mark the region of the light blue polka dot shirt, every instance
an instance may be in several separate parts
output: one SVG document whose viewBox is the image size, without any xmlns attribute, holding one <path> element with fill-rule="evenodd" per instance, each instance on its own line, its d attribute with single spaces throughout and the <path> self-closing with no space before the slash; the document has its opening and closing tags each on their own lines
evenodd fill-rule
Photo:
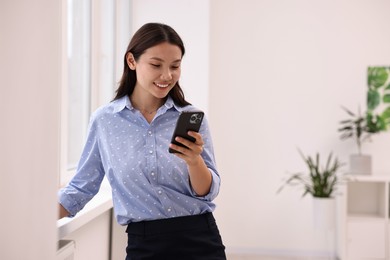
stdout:
<svg viewBox="0 0 390 260">
<path fill-rule="evenodd" d="M 212 142 L 207 120 L 204 118 L 200 131 L 205 144 L 202 156 L 212 176 L 212 185 L 209 194 L 203 197 L 197 196 L 190 185 L 188 169 L 185 161 L 168 152 L 168 149 L 176 122 L 181 111 L 198 111 L 194 106 L 177 107 L 170 97 L 158 111 L 153 121 L 149 124 L 138 110 L 134 109 L 128 97 L 125 96 L 102 107 L 92 114 L 86 143 L 75 175 L 68 185 L 59 191 L 59 201 L 64 207 L 73 216 L 84 207 L 98 191 L 105 174 L 111 186 L 114 210 L 118 223 L 124 225 L 134 222 L 200 214 L 213 211 L 216 205 L 211 201 L 218 195 L 220 184 L 220 177 L 217 171 Z"/>
</svg>

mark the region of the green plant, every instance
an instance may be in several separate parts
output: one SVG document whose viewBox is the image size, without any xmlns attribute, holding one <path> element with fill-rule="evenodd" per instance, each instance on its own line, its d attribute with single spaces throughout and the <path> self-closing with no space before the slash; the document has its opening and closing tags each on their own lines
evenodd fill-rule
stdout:
<svg viewBox="0 0 390 260">
<path fill-rule="evenodd" d="M 367 112 L 366 117 L 368 132 L 374 132 L 386 131 L 387 127 L 390 123 L 390 67 L 368 67 L 368 78 L 367 82 L 368 86 L 367 101 Z"/>
<path fill-rule="evenodd" d="M 390 67 L 368 67 L 367 78 L 368 89 L 367 96 L 367 110 L 363 115 L 360 111 L 360 107 L 357 114 L 353 113 L 348 108 L 342 107 L 350 117 L 348 119 L 340 121 L 341 126 L 338 130 L 341 134 L 341 139 L 347 139 L 351 138 L 355 140 L 358 148 L 358 153 L 361 154 L 363 141 L 370 140 L 371 135 L 382 132 L 387 130 L 390 123 Z"/>
<path fill-rule="evenodd" d="M 308 168 L 308 172 L 300 172 L 292 174 L 288 179 L 284 181 L 283 185 L 278 189 L 278 194 L 286 185 L 291 186 L 300 186 L 303 190 L 303 196 L 310 194 L 314 197 L 324 198 L 328 198 L 333 197 L 336 190 L 337 186 L 342 180 L 338 175 L 338 172 L 343 165 L 331 152 L 329 155 L 325 167 L 320 166 L 320 156 L 317 152 L 315 158 L 308 156 L 306 157 L 299 149 L 299 152 L 305 163 Z"/>
<path fill-rule="evenodd" d="M 366 123 L 366 116 L 361 115 L 360 107 L 357 114 L 344 107 L 342 107 L 346 112 L 349 116 L 349 118 L 345 120 L 340 121 L 341 126 L 338 130 L 341 134 L 340 138 L 343 140 L 351 138 L 355 140 L 358 149 L 358 153 L 361 154 L 361 149 L 363 141 L 369 140 L 372 133 L 375 132 L 369 130 Z"/>
</svg>

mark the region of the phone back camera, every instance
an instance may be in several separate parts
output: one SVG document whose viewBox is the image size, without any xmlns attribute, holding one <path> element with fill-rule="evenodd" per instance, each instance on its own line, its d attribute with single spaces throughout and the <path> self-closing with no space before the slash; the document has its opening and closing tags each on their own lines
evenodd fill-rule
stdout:
<svg viewBox="0 0 390 260">
<path fill-rule="evenodd" d="M 201 119 L 202 119 L 202 115 L 197 113 L 193 114 L 192 114 L 190 118 L 190 123 L 192 124 L 196 124 L 200 123 Z"/>
</svg>

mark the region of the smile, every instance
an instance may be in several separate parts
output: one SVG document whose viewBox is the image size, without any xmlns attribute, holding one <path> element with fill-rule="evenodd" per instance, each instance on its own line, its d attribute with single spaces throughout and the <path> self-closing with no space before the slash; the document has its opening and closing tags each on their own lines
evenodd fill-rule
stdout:
<svg viewBox="0 0 390 260">
<path fill-rule="evenodd" d="M 163 84 L 153 83 L 160 88 L 166 88 L 170 85 L 168 84 Z"/>
</svg>

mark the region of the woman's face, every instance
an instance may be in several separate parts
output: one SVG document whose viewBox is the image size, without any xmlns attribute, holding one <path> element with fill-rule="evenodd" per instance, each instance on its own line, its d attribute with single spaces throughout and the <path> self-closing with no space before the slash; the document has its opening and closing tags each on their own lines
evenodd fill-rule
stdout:
<svg viewBox="0 0 390 260">
<path fill-rule="evenodd" d="M 166 97 L 171 89 L 173 88 L 180 77 L 181 71 L 181 65 L 182 53 L 179 47 L 169 43 L 165 42 L 147 49 L 139 58 L 136 62 L 130 52 L 127 57 L 127 62 L 130 68 L 136 71 L 137 79 L 135 90 L 144 95 L 151 96 L 155 98 L 161 99 Z"/>
</svg>

